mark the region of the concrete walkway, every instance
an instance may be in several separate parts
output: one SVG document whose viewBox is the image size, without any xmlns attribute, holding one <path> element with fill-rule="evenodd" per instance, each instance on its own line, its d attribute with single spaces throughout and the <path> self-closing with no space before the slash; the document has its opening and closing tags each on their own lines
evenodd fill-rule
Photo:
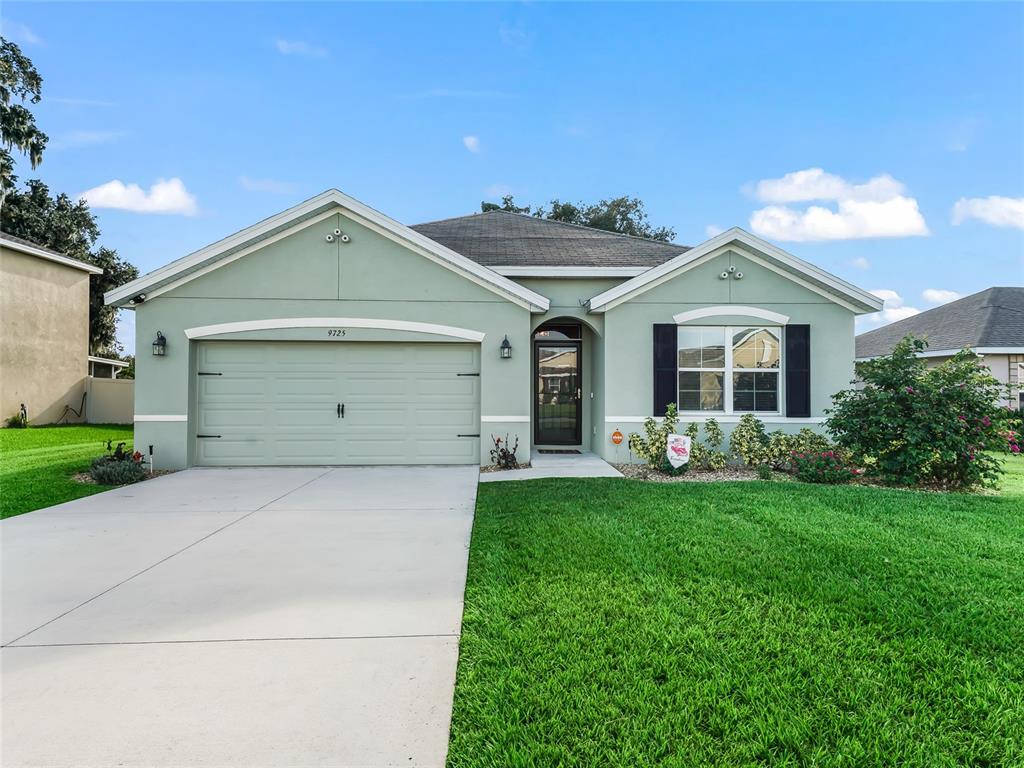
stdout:
<svg viewBox="0 0 1024 768">
<path fill-rule="evenodd" d="M 531 454 L 531 467 L 527 469 L 481 473 L 480 482 L 494 482 L 559 477 L 623 477 L 620 472 L 595 454 L 587 451 L 576 454 L 541 454 L 535 448 Z"/>
<path fill-rule="evenodd" d="M 2 766 L 304 766 L 443 765 L 446 754 L 469 540 L 478 474 L 476 467 L 304 468 L 190 470 L 4 521 L 0 526 L 2 566 Z"/>
</svg>

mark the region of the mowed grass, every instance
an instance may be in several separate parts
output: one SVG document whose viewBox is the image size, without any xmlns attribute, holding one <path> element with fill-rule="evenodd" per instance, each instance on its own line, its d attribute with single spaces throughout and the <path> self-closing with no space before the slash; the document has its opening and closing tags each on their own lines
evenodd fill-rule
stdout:
<svg viewBox="0 0 1024 768">
<path fill-rule="evenodd" d="M 472 542 L 449 757 L 449 766 L 1024 766 L 1024 461 L 1013 460 L 1001 495 L 936 494 L 862 487 L 824 487 L 784 482 L 659 484 L 617 479 L 558 479 L 480 485 Z"/>
<path fill-rule="evenodd" d="M 0 519 L 9 517 L 107 490 L 111 487 L 78 483 L 71 479 L 75 473 L 86 471 L 94 458 L 104 454 L 107 440 L 113 440 L 115 447 L 118 442 L 126 442 L 129 449 L 132 445 L 133 430 L 129 425 L 63 425 L 55 426 L 31 427 L 27 429 L 0 429 Z"/>
</svg>

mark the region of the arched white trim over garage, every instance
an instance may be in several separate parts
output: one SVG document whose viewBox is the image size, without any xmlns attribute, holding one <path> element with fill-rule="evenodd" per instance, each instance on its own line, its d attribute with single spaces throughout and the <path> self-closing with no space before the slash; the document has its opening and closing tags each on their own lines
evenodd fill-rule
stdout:
<svg viewBox="0 0 1024 768">
<path fill-rule="evenodd" d="M 423 333 L 470 342 L 482 342 L 486 335 L 481 332 L 457 327 L 412 321 L 370 318 L 324 317 L 307 318 L 277 318 L 226 323 L 195 327 L 186 329 L 185 334 L 188 339 L 199 339 L 227 334 L 269 330 L 313 328 L 354 328 L 401 331 Z"/>
<path fill-rule="evenodd" d="M 734 316 L 747 317 L 764 320 L 783 326 L 789 322 L 789 316 L 769 310 L 757 307 L 738 305 L 720 305 L 691 310 L 677 314 L 672 317 L 676 324 L 680 324 L 709 317 L 720 316 Z"/>
</svg>

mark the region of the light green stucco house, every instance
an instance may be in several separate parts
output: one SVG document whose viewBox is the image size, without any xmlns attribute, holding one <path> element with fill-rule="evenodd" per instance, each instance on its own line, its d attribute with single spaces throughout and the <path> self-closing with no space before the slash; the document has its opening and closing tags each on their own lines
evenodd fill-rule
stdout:
<svg viewBox="0 0 1024 768">
<path fill-rule="evenodd" d="M 333 189 L 107 293 L 107 303 L 136 311 L 135 445 L 144 452 L 152 445 L 157 468 L 209 465 L 488 463 L 492 436 L 518 438 L 520 459 L 539 446 L 577 447 L 617 462 L 630 460 L 627 444 L 612 441 L 616 431 L 626 435 L 670 402 L 678 402 L 685 422 L 715 416 L 727 430 L 746 412 L 754 412 L 772 429 L 795 430 L 820 423 L 831 396 L 853 378 L 855 315 L 880 310 L 880 299 L 740 229 L 731 229 L 692 249 L 498 211 L 408 227 Z"/>
</svg>

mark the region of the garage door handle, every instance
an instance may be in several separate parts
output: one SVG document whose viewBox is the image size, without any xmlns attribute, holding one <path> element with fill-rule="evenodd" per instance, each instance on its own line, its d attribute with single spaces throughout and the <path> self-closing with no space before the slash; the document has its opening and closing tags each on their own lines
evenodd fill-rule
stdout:
<svg viewBox="0 0 1024 768">
<path fill-rule="evenodd" d="M 338 418 L 344 418 L 345 407 L 343 403 L 338 403 L 337 408 L 337 412 Z"/>
</svg>

